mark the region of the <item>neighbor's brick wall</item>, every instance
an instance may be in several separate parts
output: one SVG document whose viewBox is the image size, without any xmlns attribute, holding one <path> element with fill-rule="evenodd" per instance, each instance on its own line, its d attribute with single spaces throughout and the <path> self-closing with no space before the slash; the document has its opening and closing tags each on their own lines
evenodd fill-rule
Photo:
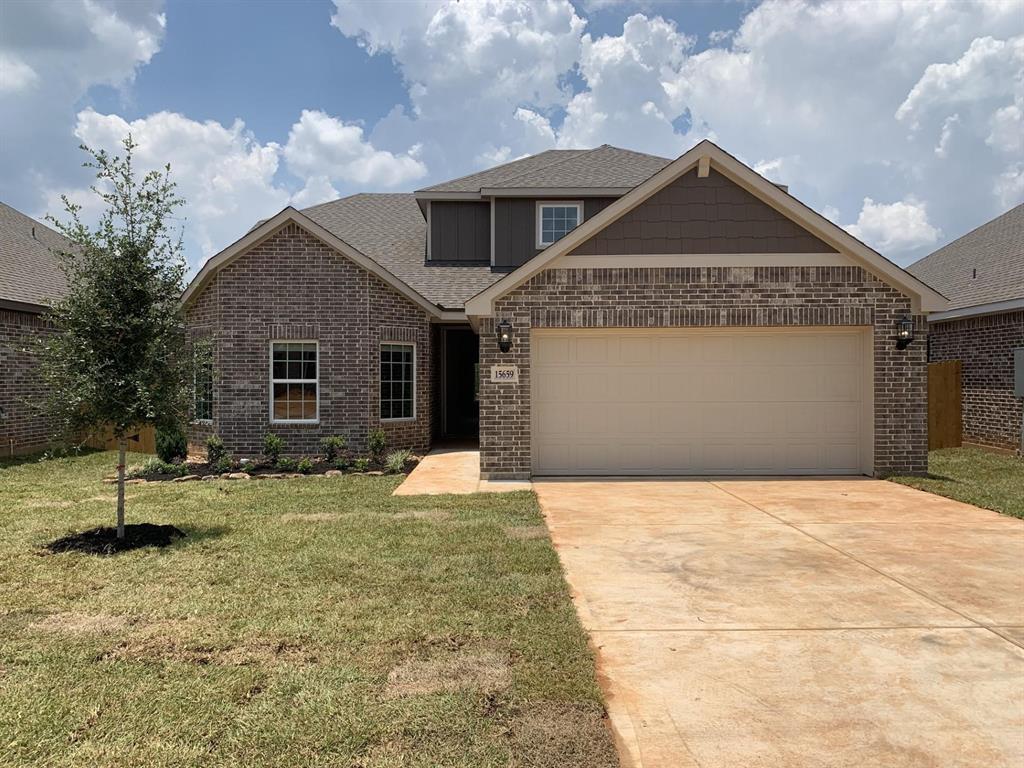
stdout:
<svg viewBox="0 0 1024 768">
<path fill-rule="evenodd" d="M 745 327 L 837 325 L 874 326 L 874 450 L 876 474 L 923 473 L 927 471 L 927 396 L 925 326 L 922 317 L 916 317 L 919 341 L 902 352 L 895 349 L 896 321 L 910 312 L 910 300 L 858 266 L 823 267 L 737 267 L 553 269 L 543 271 L 496 303 L 493 320 L 482 322 L 480 362 L 484 372 L 494 363 L 519 365 L 519 385 L 493 384 L 483 375 L 481 387 L 481 472 L 491 478 L 529 476 L 531 469 L 530 420 L 530 328 L 687 327 Z M 498 352 L 493 323 L 506 318 L 513 324 L 513 348 L 507 355 Z"/>
<path fill-rule="evenodd" d="M 37 371 L 37 358 L 30 350 L 34 341 L 50 332 L 50 327 L 40 314 L 0 309 L 0 455 L 21 454 L 44 448 L 49 443 L 51 424 L 30 405 L 42 395 L 42 388 Z"/>
<path fill-rule="evenodd" d="M 993 315 L 941 322 L 932 324 L 929 336 L 930 361 L 962 360 L 962 418 L 964 439 L 974 443 L 1003 448 L 1020 449 L 1021 400 L 1013 396 L 1013 348 L 1024 347 L 1024 310 Z"/>
<path fill-rule="evenodd" d="M 316 455 L 323 436 L 345 435 L 355 450 L 365 450 L 368 431 L 380 427 L 387 433 L 389 446 L 424 451 L 429 446 L 431 417 L 431 332 L 428 314 L 381 281 L 297 226 L 291 223 L 222 269 L 186 309 L 190 334 L 210 334 L 214 341 L 214 418 L 212 427 L 232 453 L 243 457 L 260 453 L 264 435 L 270 430 L 283 437 L 289 455 Z M 319 340 L 319 384 L 320 406 L 318 425 L 269 423 L 269 345 L 271 340 Z M 384 340 L 416 343 L 417 387 L 416 419 L 410 421 L 381 423 L 379 419 L 379 344 Z M 210 429 L 195 428 L 192 439 L 202 441 Z"/>
</svg>

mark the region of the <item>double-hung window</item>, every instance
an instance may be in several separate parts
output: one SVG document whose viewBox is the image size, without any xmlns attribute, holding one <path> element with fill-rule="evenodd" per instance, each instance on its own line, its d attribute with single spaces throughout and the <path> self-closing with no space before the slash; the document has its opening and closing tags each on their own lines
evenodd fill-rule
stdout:
<svg viewBox="0 0 1024 768">
<path fill-rule="evenodd" d="M 213 363 L 212 346 L 210 342 L 205 340 L 195 342 L 193 349 L 193 419 L 198 422 L 212 422 L 213 412 Z"/>
<path fill-rule="evenodd" d="M 411 344 L 385 343 L 380 346 L 380 419 L 385 420 L 410 419 L 415 418 L 415 347 Z"/>
<path fill-rule="evenodd" d="M 582 203 L 576 202 L 559 202 L 538 202 L 537 207 L 537 248 L 544 248 L 558 240 L 581 223 L 582 215 Z"/>
<path fill-rule="evenodd" d="M 271 400 L 270 405 L 272 422 L 316 422 L 318 418 L 318 343 L 314 341 L 271 341 Z"/>
</svg>

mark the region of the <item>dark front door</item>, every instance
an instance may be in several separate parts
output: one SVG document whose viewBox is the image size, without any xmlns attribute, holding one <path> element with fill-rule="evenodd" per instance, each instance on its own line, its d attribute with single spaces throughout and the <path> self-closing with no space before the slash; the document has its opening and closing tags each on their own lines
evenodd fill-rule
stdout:
<svg viewBox="0 0 1024 768">
<path fill-rule="evenodd" d="M 444 436 L 450 438 L 476 438 L 479 434 L 479 410 L 477 382 L 477 370 L 479 358 L 479 338 L 470 328 L 447 328 L 442 331 L 443 345 L 443 371 L 444 411 L 443 426 Z"/>
</svg>

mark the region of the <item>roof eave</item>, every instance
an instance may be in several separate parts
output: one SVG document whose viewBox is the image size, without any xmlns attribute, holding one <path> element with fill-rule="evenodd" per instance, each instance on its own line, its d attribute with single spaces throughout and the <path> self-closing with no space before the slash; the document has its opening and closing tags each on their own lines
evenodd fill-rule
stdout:
<svg viewBox="0 0 1024 768">
<path fill-rule="evenodd" d="M 1024 297 L 1019 298 L 945 310 L 933 313 L 928 316 L 928 322 L 931 323 L 996 314 L 1024 309 Z"/>
</svg>

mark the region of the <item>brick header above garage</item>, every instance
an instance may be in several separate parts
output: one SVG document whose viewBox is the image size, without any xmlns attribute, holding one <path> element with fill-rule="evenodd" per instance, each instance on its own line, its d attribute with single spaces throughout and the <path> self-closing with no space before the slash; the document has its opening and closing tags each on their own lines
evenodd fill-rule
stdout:
<svg viewBox="0 0 1024 768">
<path fill-rule="evenodd" d="M 895 349 L 895 333 L 899 319 L 912 314 L 910 299 L 860 267 L 811 267 L 707 268 L 553 269 L 541 272 L 495 303 L 495 316 L 512 324 L 512 350 L 500 353 L 490 319 L 481 323 L 481 367 L 513 364 L 519 367 L 519 384 L 493 384 L 485 379 L 481 385 L 481 472 L 491 478 L 527 477 L 532 472 L 531 403 L 531 330 L 538 328 L 637 328 L 861 326 L 870 328 L 873 339 L 873 474 L 922 473 L 927 469 L 926 327 L 922 316 L 914 316 L 918 341 L 905 350 Z"/>
</svg>

